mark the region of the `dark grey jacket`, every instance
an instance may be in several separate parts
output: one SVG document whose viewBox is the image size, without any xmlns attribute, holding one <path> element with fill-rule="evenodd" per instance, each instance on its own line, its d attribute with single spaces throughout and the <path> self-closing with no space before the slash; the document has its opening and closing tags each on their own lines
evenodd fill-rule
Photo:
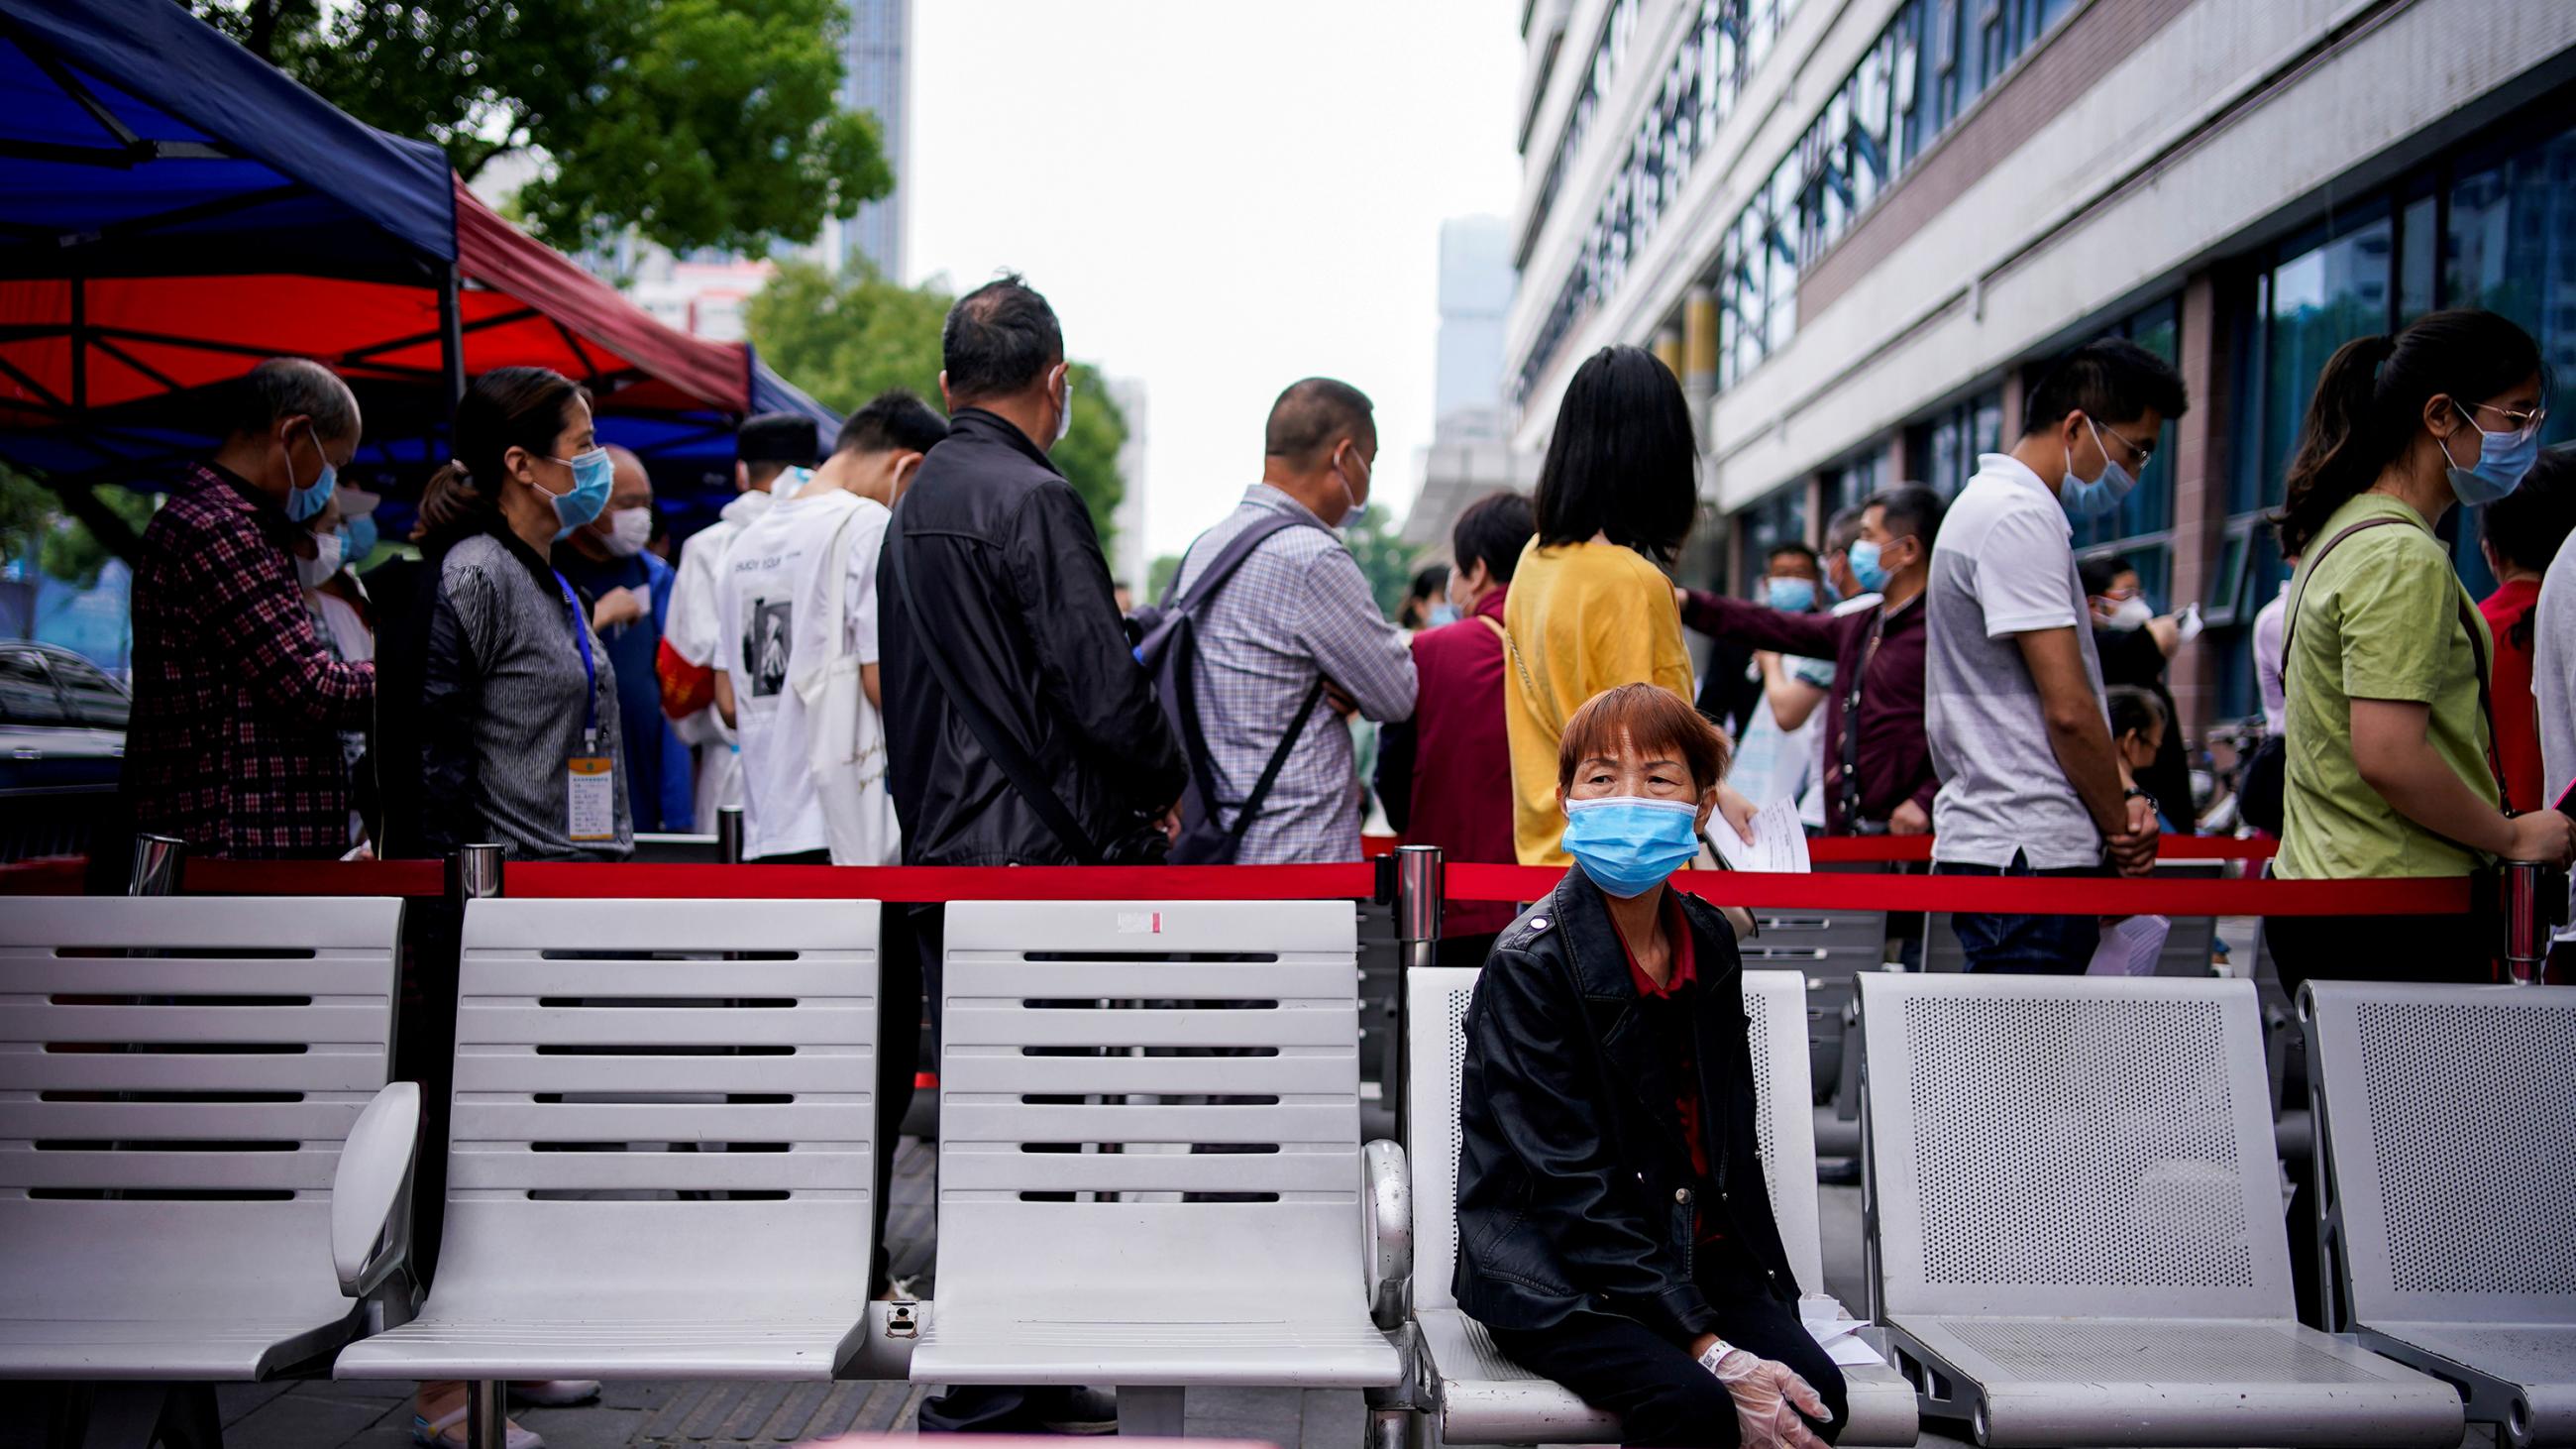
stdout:
<svg viewBox="0 0 2576 1449">
<path fill-rule="evenodd" d="M 880 652 L 891 789 L 911 865 L 1075 864 L 1077 857 L 1014 790 L 946 696 L 926 654 L 941 651 L 988 713 L 1017 741 L 1101 854 L 1112 860 L 1152 858 L 1162 838 L 1147 821 L 1182 794 L 1184 763 L 1114 604 L 1107 563 L 1083 501 L 1015 425 L 987 411 L 959 410 L 947 438 L 932 448 L 893 515 L 879 565 Z M 894 572 L 898 549 L 904 553 L 921 616 L 908 608 Z"/>
</svg>

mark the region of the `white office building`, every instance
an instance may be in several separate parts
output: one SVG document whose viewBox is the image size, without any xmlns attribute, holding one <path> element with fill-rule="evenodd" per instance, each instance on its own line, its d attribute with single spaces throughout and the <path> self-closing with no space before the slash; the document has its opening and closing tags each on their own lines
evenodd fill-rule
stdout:
<svg viewBox="0 0 2576 1449">
<path fill-rule="evenodd" d="M 1407 514 L 1401 537 L 1410 546 L 1445 544 L 1457 515 L 1478 499 L 1499 488 L 1528 488 L 1534 479 L 1535 459 L 1516 454 L 1507 439 L 1502 384 L 1505 330 L 1514 291 L 1508 222 L 1494 216 L 1470 216 L 1443 221 L 1440 232 L 1433 441 L 1419 453 L 1421 486 Z"/>
<path fill-rule="evenodd" d="M 1521 281 L 1507 327 L 1505 385 L 1516 447 L 1543 448 L 1558 398 L 1578 361 L 1611 342 L 1654 346 L 1682 379 L 1702 429 L 1704 490 L 1713 515 L 1683 572 L 1732 584 L 1774 538 L 1814 538 L 1833 509 L 1906 478 L 1951 490 L 2018 427 L 2021 399 L 2055 357 L 2096 335 L 2125 334 L 2177 361 L 2193 402 L 2122 509 L 2078 528 L 2080 550 L 2131 557 L 2159 608 L 2199 600 L 2213 629 L 2176 660 L 2173 682 L 2189 724 L 2254 713 L 2248 625 L 2283 577 L 2261 519 L 2281 502 L 2284 467 L 2313 381 L 2333 347 L 2445 306 L 2484 305 L 2532 329 L 2557 373 L 2549 440 L 2576 433 L 2576 5 L 2564 0 L 1525 0 L 1524 179 L 1511 245 Z M 2471 541 L 2460 552 L 2473 591 L 2488 585 Z"/>
</svg>

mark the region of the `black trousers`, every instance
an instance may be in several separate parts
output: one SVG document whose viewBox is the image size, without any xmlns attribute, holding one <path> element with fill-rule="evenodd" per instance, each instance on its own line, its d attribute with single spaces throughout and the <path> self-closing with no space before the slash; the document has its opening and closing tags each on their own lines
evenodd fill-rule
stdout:
<svg viewBox="0 0 2576 1449">
<path fill-rule="evenodd" d="M 1622 1444 L 1639 1446 L 1710 1446 L 1731 1449 L 1741 1441 L 1732 1395 L 1683 1346 L 1631 1319 L 1586 1313 L 1550 1329 L 1526 1331 L 1491 1328 L 1493 1339 L 1513 1360 L 1560 1383 L 1593 1405 L 1620 1415 Z M 1716 1304 L 1721 1321 L 1715 1332 L 1729 1343 L 1784 1364 L 1804 1377 L 1833 1414 L 1829 1424 L 1810 1424 L 1823 1439 L 1834 1441 L 1849 1417 L 1842 1373 L 1800 1325 L 1794 1305 L 1748 1299 Z"/>
<path fill-rule="evenodd" d="M 882 907 L 880 933 L 875 1131 L 876 1155 L 872 1206 L 874 1251 L 871 1272 L 871 1295 L 882 1295 L 890 1285 L 890 1255 L 886 1235 L 892 1172 L 900 1141 L 900 1131 L 914 1092 L 920 1061 L 924 1001 L 922 949 L 913 923 L 916 907 L 890 901 Z M 938 908 L 931 908 L 932 950 L 937 950 Z"/>
</svg>

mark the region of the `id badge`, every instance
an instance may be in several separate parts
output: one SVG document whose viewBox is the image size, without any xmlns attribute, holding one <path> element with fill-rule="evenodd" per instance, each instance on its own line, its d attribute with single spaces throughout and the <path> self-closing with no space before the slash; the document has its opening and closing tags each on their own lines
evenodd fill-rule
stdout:
<svg viewBox="0 0 2576 1449">
<path fill-rule="evenodd" d="M 568 835 L 572 842 L 614 841 L 615 837 L 614 799 L 614 766 L 610 756 L 575 756 L 568 761 Z"/>
</svg>

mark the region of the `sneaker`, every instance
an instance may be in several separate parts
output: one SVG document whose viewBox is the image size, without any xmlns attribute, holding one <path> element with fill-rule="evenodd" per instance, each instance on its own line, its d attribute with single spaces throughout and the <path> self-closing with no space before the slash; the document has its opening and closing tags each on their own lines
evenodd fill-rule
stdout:
<svg viewBox="0 0 2576 1449">
<path fill-rule="evenodd" d="M 1043 1390 L 1033 1396 L 1032 1406 L 1047 1432 L 1069 1436 L 1092 1436 L 1115 1434 L 1118 1430 L 1116 1390 L 1081 1386 L 1067 1386 L 1062 1388 Z"/>
<path fill-rule="evenodd" d="M 545 1380 L 541 1381 L 513 1381 L 508 1386 L 509 1397 L 520 1404 L 541 1407 L 564 1407 L 590 1402 L 599 1396 L 602 1385 L 598 1380 Z"/>
<path fill-rule="evenodd" d="M 433 1422 L 415 1413 L 411 1435 L 413 1444 L 421 1449 L 467 1449 L 468 1434 L 465 1422 L 469 1410 L 461 1407 Z M 511 1421 L 506 1424 L 506 1449 L 545 1449 L 545 1442 L 541 1436 Z"/>
</svg>

